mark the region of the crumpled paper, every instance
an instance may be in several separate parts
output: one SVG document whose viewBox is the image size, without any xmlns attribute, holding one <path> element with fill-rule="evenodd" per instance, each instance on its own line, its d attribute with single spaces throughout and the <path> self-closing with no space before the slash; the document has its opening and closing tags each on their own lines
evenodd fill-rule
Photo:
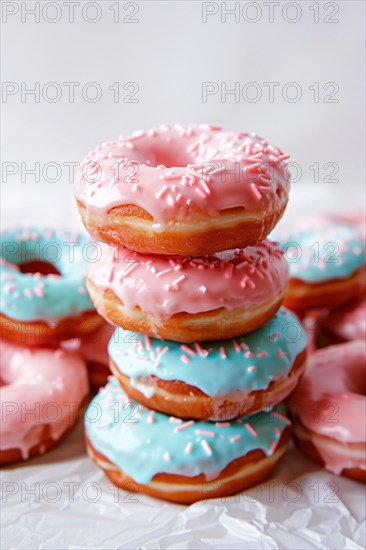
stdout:
<svg viewBox="0 0 366 550">
<path fill-rule="evenodd" d="M 172 504 L 143 495 L 117 490 L 86 454 L 81 422 L 74 432 L 49 453 L 22 464 L 5 468 L 1 471 L 2 507 L 1 519 L 2 525 L 1 548 L 36 549 L 213 549 L 222 548 L 226 550 L 243 549 L 363 549 L 365 544 L 365 493 L 363 484 L 330 474 L 306 458 L 292 445 L 271 477 L 261 484 L 233 497 L 203 501 L 188 506 Z"/>
</svg>

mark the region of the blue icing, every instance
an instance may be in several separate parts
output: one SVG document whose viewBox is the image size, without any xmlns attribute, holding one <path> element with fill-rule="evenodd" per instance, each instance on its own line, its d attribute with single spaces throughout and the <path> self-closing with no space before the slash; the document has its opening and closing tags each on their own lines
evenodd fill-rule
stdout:
<svg viewBox="0 0 366 550">
<path fill-rule="evenodd" d="M 287 374 L 291 369 L 296 358 L 306 347 L 308 338 L 297 318 L 288 310 L 281 308 L 273 318 L 256 331 L 235 339 L 201 343 L 202 348 L 209 351 L 207 357 L 203 357 L 196 351 L 195 344 L 183 344 L 176 342 L 147 339 L 142 335 L 133 333 L 117 328 L 109 343 L 108 352 L 119 370 L 130 378 L 133 385 L 138 384 L 139 377 L 154 375 L 164 380 L 179 380 L 196 387 L 211 397 L 219 396 L 237 390 L 249 391 L 266 389 L 272 380 Z M 185 351 L 186 347 L 197 352 L 194 356 Z M 181 361 L 184 355 L 187 362 Z M 255 366 L 255 372 L 251 367 Z"/>
<path fill-rule="evenodd" d="M 1 290 L 1 313 L 10 318 L 22 321 L 45 320 L 49 322 L 55 322 L 62 318 L 75 315 L 94 308 L 85 286 L 87 267 L 87 251 L 85 247 L 89 241 L 83 236 L 66 231 L 32 228 L 7 230 L 1 234 L 1 259 L 0 268 Z M 17 271 L 13 266 L 34 261 L 44 261 L 53 264 L 62 276 L 27 274 Z"/>
<path fill-rule="evenodd" d="M 285 238 L 274 236 L 280 243 L 280 248 L 285 252 L 284 257 L 288 261 L 290 276 L 311 283 L 316 283 L 333 279 L 340 279 L 349 276 L 365 263 L 366 242 L 357 227 L 338 221 L 331 221 L 326 219 L 321 221 L 317 220 L 310 227 L 310 220 L 303 228 L 295 230 Z"/>
<path fill-rule="evenodd" d="M 139 483 L 146 484 L 158 473 L 166 473 L 193 476 L 204 473 L 207 479 L 216 477 L 231 461 L 244 455 L 255 449 L 261 449 L 267 457 L 272 454 L 281 436 L 289 421 L 280 414 L 273 412 L 262 412 L 246 418 L 242 418 L 223 423 L 193 422 L 180 432 L 176 428 L 188 422 L 174 419 L 161 413 L 151 411 L 142 407 L 136 402 L 129 400 L 115 379 L 111 377 L 109 382 L 90 403 L 85 415 L 85 425 L 86 435 L 95 449 Z M 207 430 L 214 435 L 198 434 L 197 430 Z M 207 448 L 201 441 L 206 441 L 213 454 L 207 453 Z M 230 441 L 237 436 L 241 437 L 236 441 Z M 191 444 L 191 451 L 187 452 Z"/>
</svg>

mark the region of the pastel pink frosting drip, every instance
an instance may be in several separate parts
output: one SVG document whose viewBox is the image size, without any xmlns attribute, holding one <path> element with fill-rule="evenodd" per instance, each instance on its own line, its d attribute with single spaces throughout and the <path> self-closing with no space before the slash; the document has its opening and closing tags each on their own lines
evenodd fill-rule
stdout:
<svg viewBox="0 0 366 550">
<path fill-rule="evenodd" d="M 89 264 L 89 278 L 99 291 L 110 289 L 117 295 L 129 311 L 138 306 L 145 312 L 149 313 L 159 319 L 167 318 L 181 312 L 193 314 L 214 310 L 223 307 L 229 310 L 241 307 L 259 306 L 275 298 L 284 288 L 288 280 L 287 265 L 280 250 L 272 243 L 265 241 L 255 247 L 226 251 L 202 258 L 186 258 L 143 254 L 122 249 L 116 250 L 104 244 L 100 244 L 101 256 L 99 260 Z"/>
<path fill-rule="evenodd" d="M 162 126 L 158 129 L 154 129 L 147 132 L 135 132 L 132 136 L 104 143 L 86 156 L 81 164 L 76 178 L 75 195 L 99 223 L 103 223 L 109 210 L 115 206 L 131 204 L 141 207 L 157 221 L 154 228 L 157 231 L 169 222 L 181 221 L 195 214 L 214 217 L 221 211 L 241 206 L 257 220 L 278 202 L 276 192 L 281 188 L 287 196 L 289 176 L 285 161 L 289 157 L 258 135 L 241 132 L 227 132 L 215 127 L 203 125 L 173 126 Z"/>
<path fill-rule="evenodd" d="M 355 341 L 329 347 L 315 352 L 309 357 L 307 369 L 299 384 L 289 399 L 289 407 L 292 412 L 299 415 L 301 422 L 309 429 L 320 435 L 331 437 L 341 442 L 352 443 L 360 443 L 366 440 L 366 397 L 365 393 L 366 369 L 366 351 L 365 342 Z"/>
<path fill-rule="evenodd" d="M 0 391 L 2 406 L 2 414 L 0 426 L 0 446 L 1 450 L 16 448 L 20 449 L 24 459 L 28 457 L 29 450 L 37 443 L 43 425 L 49 424 L 52 438 L 56 440 L 76 422 L 76 412 L 89 392 L 87 371 L 85 363 L 77 353 L 61 349 L 35 348 L 30 349 L 23 347 L 1 342 L 0 346 L 1 368 L 1 387 Z"/>
</svg>

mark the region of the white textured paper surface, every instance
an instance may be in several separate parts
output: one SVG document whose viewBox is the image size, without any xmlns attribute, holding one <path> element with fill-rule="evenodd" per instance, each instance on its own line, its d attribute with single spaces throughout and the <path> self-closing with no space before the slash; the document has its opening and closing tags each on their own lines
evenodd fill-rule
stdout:
<svg viewBox="0 0 366 550">
<path fill-rule="evenodd" d="M 142 495 L 129 495 L 123 491 L 117 491 L 86 455 L 81 425 L 57 447 L 47 454 L 20 465 L 4 468 L 1 473 L 2 497 L 2 525 L 1 548 L 41 549 L 188 549 L 303 549 L 307 548 L 360 549 L 365 548 L 365 496 L 364 485 L 347 479 L 331 475 L 303 456 L 292 446 L 271 477 L 263 483 L 235 497 L 199 502 L 190 506 L 174 505 Z M 2 197 L 6 210 L 3 217 L 3 225 L 31 224 L 36 220 L 55 226 L 81 228 L 67 186 L 27 190 L 23 184 L 3 189 Z M 329 189 L 302 185 L 293 196 L 283 225 L 289 224 L 301 214 L 319 211 L 325 206 L 332 211 L 361 205 L 361 197 L 352 197 L 333 194 L 329 202 Z M 57 204 L 57 208 L 41 209 L 40 196 L 43 204 Z"/>
<path fill-rule="evenodd" d="M 171 504 L 142 495 L 118 491 L 86 455 L 80 423 L 77 430 L 54 450 L 21 466 L 9 467 L 2 471 L 3 506 L 2 515 L 2 548 L 93 549 L 158 549 L 163 548 L 186 549 L 273 549 L 282 548 L 291 549 L 318 548 L 341 549 L 363 549 L 365 542 L 365 502 L 364 486 L 356 482 L 332 475 L 305 458 L 294 448 L 288 451 L 272 476 L 263 483 L 235 497 L 199 502 L 189 506 Z M 71 483 L 75 489 L 73 499 L 71 488 Z"/>
</svg>

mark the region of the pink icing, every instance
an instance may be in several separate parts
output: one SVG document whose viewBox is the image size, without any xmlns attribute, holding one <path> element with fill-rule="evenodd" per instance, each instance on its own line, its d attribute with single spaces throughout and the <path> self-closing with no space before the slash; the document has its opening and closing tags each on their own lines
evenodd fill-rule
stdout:
<svg viewBox="0 0 366 550">
<path fill-rule="evenodd" d="M 87 363 L 96 363 L 107 366 L 109 365 L 109 358 L 107 348 L 109 342 L 113 334 L 115 327 L 109 323 L 105 322 L 93 333 L 86 338 L 88 339 L 81 340 L 77 339 L 63 342 L 62 347 L 66 349 L 73 350 L 79 352 L 80 354 Z"/>
<path fill-rule="evenodd" d="M 347 341 L 350 340 L 366 340 L 366 299 L 362 300 L 329 313 L 326 318 L 322 322 L 326 329 L 329 325 L 329 329 L 343 340 Z"/>
<path fill-rule="evenodd" d="M 101 244 L 101 256 L 99 260 L 89 264 L 89 278 L 99 291 L 110 289 L 118 296 L 128 310 L 132 310 L 137 306 L 159 319 L 167 318 L 182 311 L 192 314 L 214 310 L 221 307 L 231 310 L 240 307 L 258 306 L 272 300 L 284 289 L 288 279 L 287 265 L 280 250 L 272 243 L 265 241 L 260 245 L 218 253 L 204 258 L 172 257 L 143 254 L 122 249 L 117 251 L 105 244 Z"/>
<path fill-rule="evenodd" d="M 299 384 L 288 400 L 289 407 L 292 412 L 299 415 L 301 422 L 309 429 L 320 435 L 331 437 L 341 442 L 354 443 L 364 442 L 366 435 L 366 391 L 365 382 L 366 350 L 364 342 L 355 341 L 329 347 L 315 352 L 310 356 L 307 369 Z"/>
<path fill-rule="evenodd" d="M 133 204 L 143 208 L 156 220 L 153 228 L 157 231 L 170 221 L 183 220 L 195 213 L 207 215 L 213 217 L 223 210 L 241 206 L 257 220 L 278 202 L 277 192 L 282 189 L 286 198 L 289 185 L 289 176 L 285 161 L 289 157 L 258 135 L 241 132 L 226 132 L 218 128 L 204 125 L 164 126 L 147 132 L 136 132 L 132 136 L 104 143 L 88 154 L 81 163 L 76 180 L 75 195 L 97 222 L 103 224 L 108 211 L 115 206 Z"/>
<path fill-rule="evenodd" d="M 30 349 L 2 342 L 0 346 L 1 366 L 1 396 L 2 408 L 0 430 L 0 450 L 19 448 L 25 460 L 31 448 L 39 442 L 39 438 L 43 425 L 48 424 L 51 429 L 51 437 L 56 440 L 70 427 L 74 424 L 77 418 L 76 413 L 89 391 L 87 371 L 84 362 L 77 353 L 60 349 L 36 348 Z"/>
</svg>

